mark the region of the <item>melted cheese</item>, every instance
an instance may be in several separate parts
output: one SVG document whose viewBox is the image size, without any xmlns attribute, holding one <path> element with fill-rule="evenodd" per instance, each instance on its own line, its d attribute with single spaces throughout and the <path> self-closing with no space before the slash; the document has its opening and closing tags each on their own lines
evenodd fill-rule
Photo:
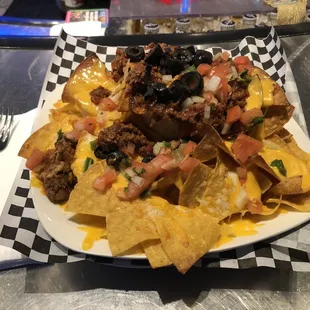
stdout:
<svg viewBox="0 0 310 310">
<path fill-rule="evenodd" d="M 261 82 L 263 94 L 263 107 L 265 108 L 269 107 L 274 104 L 274 94 L 273 96 L 274 91 L 274 87 L 276 83 L 272 80 L 268 78 L 264 78 L 266 79 L 261 79 Z"/>
<path fill-rule="evenodd" d="M 74 95 L 75 100 L 78 105 L 80 110 L 86 115 L 96 116 L 97 114 L 98 107 L 91 101 L 91 97 L 89 93 L 89 90 L 85 91 L 83 91 L 78 93 Z"/>
<path fill-rule="evenodd" d="M 82 249 L 84 250 L 88 250 L 92 248 L 95 242 L 106 236 L 106 229 L 101 227 L 89 226 L 81 226 L 83 227 L 79 227 L 79 229 L 87 233 L 83 241 L 82 245 Z"/>
<path fill-rule="evenodd" d="M 117 177 L 116 183 L 115 181 L 112 185 L 112 188 L 116 190 L 122 188 L 124 188 L 128 186 L 128 182 L 126 178 L 121 174 L 120 173 Z"/>
<path fill-rule="evenodd" d="M 263 102 L 263 98 L 262 85 L 260 80 L 258 76 L 256 75 L 255 75 L 250 83 L 248 87 L 249 97 L 246 99 L 247 103 L 245 109 L 248 110 L 255 108 L 257 108 L 261 109 Z"/>
<path fill-rule="evenodd" d="M 303 190 L 310 189 L 310 173 L 308 172 L 307 174 L 303 175 L 302 180 L 302 188 Z"/>
<path fill-rule="evenodd" d="M 96 137 L 90 134 L 85 132 L 84 134 L 79 140 L 76 150 L 75 155 L 75 159 L 71 166 L 71 168 L 74 174 L 78 179 L 83 175 L 84 171 L 84 164 L 87 157 L 92 158 L 95 164 L 97 162 L 97 158 L 95 157 L 94 153 L 91 149 L 91 147 L 90 142 L 95 140 L 97 138 Z"/>
<path fill-rule="evenodd" d="M 276 150 L 272 149 L 268 149 L 264 146 L 263 151 L 259 152 L 259 155 L 262 156 L 265 161 L 273 170 L 276 175 L 281 179 L 285 178 L 279 171 L 277 167 L 271 167 L 270 165 L 273 161 L 277 159 L 282 161 L 287 172 L 286 177 L 289 177 L 287 178 L 298 176 L 305 175 L 309 174 L 309 168 L 306 162 L 301 160 L 298 158 L 286 152 L 285 150 L 281 149 Z M 305 179 L 306 180 L 307 176 Z"/>
<path fill-rule="evenodd" d="M 247 179 L 245 185 L 245 189 L 250 199 L 256 198 L 257 199 L 261 199 L 261 190 L 259 184 L 256 179 L 255 175 L 252 171 L 248 171 L 247 174 Z"/>
<path fill-rule="evenodd" d="M 31 179 L 30 183 L 31 187 L 34 187 L 40 189 L 40 192 L 45 195 L 45 191 L 43 185 L 43 183 L 38 179 L 34 173 L 31 174 Z"/>
</svg>

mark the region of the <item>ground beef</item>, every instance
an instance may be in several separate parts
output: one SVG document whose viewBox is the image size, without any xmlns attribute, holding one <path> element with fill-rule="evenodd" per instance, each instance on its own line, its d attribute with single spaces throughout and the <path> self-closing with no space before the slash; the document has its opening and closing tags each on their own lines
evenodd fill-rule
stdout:
<svg viewBox="0 0 310 310">
<path fill-rule="evenodd" d="M 98 87 L 90 92 L 91 100 L 95 105 L 98 105 L 102 100 L 103 99 L 109 97 L 111 95 L 111 91 L 101 86 Z"/>
<path fill-rule="evenodd" d="M 76 144 L 77 143 L 63 137 L 55 143 L 55 149 L 47 151 L 45 155 L 42 163 L 36 168 L 36 172 L 39 178 L 42 182 L 47 196 L 51 202 L 56 203 L 61 203 L 67 201 L 71 192 L 73 189 L 77 181 L 71 169 L 71 165 L 73 161 L 76 147 Z"/>
<path fill-rule="evenodd" d="M 117 122 L 111 126 L 106 128 L 99 133 L 98 138 L 98 145 L 103 147 L 107 150 L 114 151 L 117 149 L 123 150 L 127 147 L 128 143 L 133 143 L 135 146 L 135 151 L 140 155 L 145 156 L 152 152 L 152 148 L 149 147 L 153 145 L 153 142 L 148 141 L 141 131 L 137 128 L 131 124 L 125 124 L 121 122 Z"/>
<path fill-rule="evenodd" d="M 127 65 L 128 59 L 126 55 L 124 50 L 120 48 L 117 48 L 116 52 L 116 56 L 112 62 L 111 64 L 112 68 L 112 78 L 117 82 L 123 77 L 124 73 L 123 68 Z"/>
<path fill-rule="evenodd" d="M 248 85 L 244 82 L 235 80 L 229 85 L 232 87 L 232 91 L 231 96 L 229 102 L 229 106 L 232 106 L 237 104 L 242 108 L 244 108 L 246 105 L 246 98 L 249 97 L 249 93 L 247 89 Z"/>
</svg>

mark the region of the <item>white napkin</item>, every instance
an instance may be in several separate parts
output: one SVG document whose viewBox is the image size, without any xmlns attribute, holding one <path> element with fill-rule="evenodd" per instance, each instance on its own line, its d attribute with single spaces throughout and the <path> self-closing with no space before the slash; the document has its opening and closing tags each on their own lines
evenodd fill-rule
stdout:
<svg viewBox="0 0 310 310">
<path fill-rule="evenodd" d="M 2 177 L 0 180 L 0 214 L 1 214 L 9 194 L 11 188 L 22 160 L 17 155 L 22 144 L 28 137 L 30 135 L 36 113 L 36 109 L 31 111 L 14 117 L 14 130 L 8 145 L 4 150 L 0 152 L 0 169 Z M 24 256 L 20 253 L 10 248 L 4 246 L 0 246 L 0 270 L 8 268 L 11 268 L 26 264 L 37 263 Z"/>
</svg>

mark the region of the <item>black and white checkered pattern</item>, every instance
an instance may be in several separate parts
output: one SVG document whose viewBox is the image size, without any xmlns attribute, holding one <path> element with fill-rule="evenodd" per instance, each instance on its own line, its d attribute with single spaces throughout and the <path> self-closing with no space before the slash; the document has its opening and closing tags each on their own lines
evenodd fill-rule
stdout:
<svg viewBox="0 0 310 310">
<path fill-rule="evenodd" d="M 46 233 L 39 221 L 35 210 L 30 189 L 29 171 L 25 167 L 23 163 L 14 183 L 7 202 L 0 219 L 0 244 L 14 249 L 36 261 L 51 263 L 60 263 L 80 261 L 86 259 L 107 264 L 137 268 L 150 267 L 147 260 L 135 260 L 116 258 L 108 258 L 92 256 L 74 252 L 62 246 Z M 291 269 L 298 271 L 310 271 L 310 244 L 309 235 L 310 225 L 303 226 L 268 242 L 263 242 L 229 251 L 209 254 L 195 264 L 201 267 L 244 268 L 263 266 Z M 300 103 L 293 76 L 290 67 L 286 62 L 286 56 L 276 32 L 273 28 L 267 38 L 260 40 L 250 37 L 244 38 L 235 49 L 229 51 L 233 57 L 240 55 L 246 55 L 251 58 L 255 66 L 262 68 L 268 73 L 283 87 L 298 111 L 296 118 L 300 125 L 305 125 Z M 62 32 L 57 42 L 41 95 L 38 108 L 38 114 L 49 92 L 53 91 L 57 86 L 66 82 L 74 70 L 84 58 L 94 52 L 98 54 L 109 70 L 116 51 L 116 47 L 107 47 L 99 46 L 80 40 Z M 221 48 L 211 48 L 210 51 L 214 54 L 221 52 Z"/>
</svg>

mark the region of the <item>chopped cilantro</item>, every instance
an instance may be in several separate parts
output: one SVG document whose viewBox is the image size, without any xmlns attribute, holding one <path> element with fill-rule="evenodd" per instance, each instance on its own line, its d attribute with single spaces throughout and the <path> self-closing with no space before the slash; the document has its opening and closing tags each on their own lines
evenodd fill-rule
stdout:
<svg viewBox="0 0 310 310">
<path fill-rule="evenodd" d="M 196 71 L 196 69 L 195 65 L 191 65 L 193 66 L 188 67 L 186 71 L 184 72 L 189 72 Z"/>
<path fill-rule="evenodd" d="M 257 125 L 263 123 L 264 121 L 264 117 L 257 117 L 253 119 L 252 122 L 253 125 Z"/>
<path fill-rule="evenodd" d="M 245 83 L 245 84 L 249 84 L 250 83 L 252 79 L 251 76 L 248 75 L 248 70 L 246 69 L 240 74 L 239 79 L 239 80 Z"/>
<path fill-rule="evenodd" d="M 189 139 L 183 138 L 184 139 L 180 139 L 181 144 L 182 143 L 186 143 L 189 142 Z"/>
<path fill-rule="evenodd" d="M 124 188 L 124 192 L 128 192 L 129 189 L 128 186 Z"/>
<path fill-rule="evenodd" d="M 140 176 L 146 172 L 147 171 L 143 168 L 138 168 L 134 167 L 133 170 L 138 176 Z"/>
<path fill-rule="evenodd" d="M 283 176 L 286 176 L 287 172 L 282 160 L 277 159 L 271 162 L 271 167 L 276 167 Z"/>
<path fill-rule="evenodd" d="M 128 173 L 125 173 L 124 176 L 130 183 L 131 179 L 131 178 Z"/>
<path fill-rule="evenodd" d="M 96 145 L 96 141 L 95 140 L 90 142 L 90 147 L 92 151 L 95 151 Z"/>
<path fill-rule="evenodd" d="M 94 162 L 94 160 L 92 158 L 88 157 L 85 159 L 83 170 L 83 173 L 85 173 L 90 167 Z"/>
<path fill-rule="evenodd" d="M 59 131 L 57 133 L 58 136 L 57 141 L 61 140 L 63 137 L 63 133 L 61 129 L 59 129 Z"/>
<path fill-rule="evenodd" d="M 171 143 L 169 142 L 163 141 L 162 144 L 163 148 L 164 147 L 170 148 L 171 147 Z"/>
</svg>

